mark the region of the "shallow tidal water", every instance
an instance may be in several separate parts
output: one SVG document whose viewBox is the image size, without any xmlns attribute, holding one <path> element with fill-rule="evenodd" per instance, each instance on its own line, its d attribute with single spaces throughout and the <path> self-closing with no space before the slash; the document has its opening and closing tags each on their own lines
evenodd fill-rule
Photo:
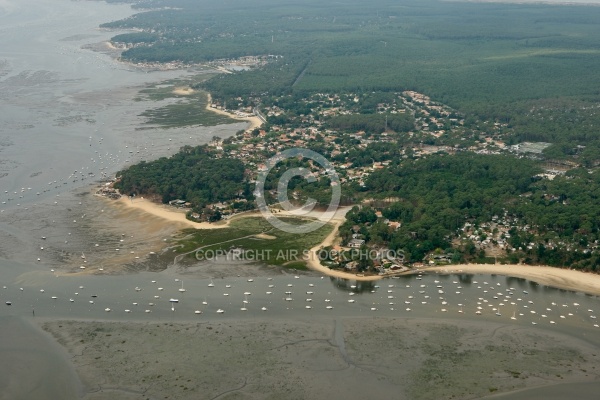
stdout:
<svg viewBox="0 0 600 400">
<path fill-rule="evenodd" d="M 269 277 L 244 278 L 200 279 L 168 270 L 158 273 L 145 272 L 128 275 L 63 276 L 44 270 L 2 262 L 0 266 L 1 281 L 0 296 L 2 303 L 10 301 L 11 305 L 2 304 L 0 315 L 50 318 L 55 319 L 83 319 L 127 321 L 165 321 L 230 320 L 254 318 L 294 318 L 312 316 L 355 316 L 461 319 L 520 325 L 574 334 L 600 344 L 600 328 L 594 326 L 600 323 L 595 317 L 600 313 L 600 299 L 595 296 L 548 287 L 523 279 L 492 275 L 437 275 L 407 276 L 373 282 L 358 282 L 309 274 L 299 275 L 286 274 Z"/>
<path fill-rule="evenodd" d="M 222 126 L 164 129 L 138 129 L 146 121 L 138 114 L 158 106 L 158 102 L 133 101 L 139 91 L 149 84 L 184 76 L 198 71 L 165 71 L 142 69 L 118 62 L 108 53 L 93 51 L 90 46 L 102 49 L 106 40 L 120 32 L 98 29 L 99 24 L 131 16 L 134 12 L 129 5 L 104 3 L 99 1 L 41 0 L 5 0 L 0 3 L 0 137 L 0 210 L 8 211 L 33 205 L 107 176 L 111 176 L 125 165 L 174 153 L 184 144 L 200 144 L 208 142 L 213 136 L 229 136 L 246 124 L 235 124 Z"/>
<path fill-rule="evenodd" d="M 81 385 L 63 350 L 30 321 L 57 319 L 178 322 L 353 317 L 418 318 L 502 323 L 562 333 L 600 346 L 600 329 L 595 315 L 600 312 L 600 298 L 543 286 L 526 280 L 489 275 L 422 275 L 364 283 L 306 274 L 206 279 L 168 269 L 162 272 L 110 275 L 65 275 L 34 259 L 39 254 L 23 256 L 30 246 L 39 248 L 39 229 L 20 217 L 28 209 L 49 221 L 41 232 L 53 241 L 52 234 L 61 231 L 60 241 L 67 238 L 66 227 L 52 228 L 50 221 L 59 214 L 53 210 L 78 205 L 71 192 L 136 161 L 171 154 L 183 144 L 203 144 L 216 135 L 229 135 L 245 124 L 212 127 L 136 130 L 143 121 L 138 115 L 150 105 L 131 101 L 139 89 L 150 83 L 181 76 L 188 71 L 145 71 L 116 62 L 111 56 L 86 49 L 86 45 L 100 43 L 116 33 L 97 30 L 99 24 L 134 14 L 128 5 L 111 5 L 93 1 L 77 2 L 66 0 L 4 0 L 0 4 L 0 226 L 0 387 L 11 389 L 0 394 L 0 398 L 67 399 L 80 397 Z M 596 384 L 568 384 L 503 395 L 502 399 L 549 398 L 564 389 L 580 398 L 592 398 Z"/>
</svg>

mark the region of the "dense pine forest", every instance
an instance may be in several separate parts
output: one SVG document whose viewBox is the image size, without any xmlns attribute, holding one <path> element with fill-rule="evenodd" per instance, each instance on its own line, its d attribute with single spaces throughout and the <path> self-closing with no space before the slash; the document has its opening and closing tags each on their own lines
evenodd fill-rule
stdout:
<svg viewBox="0 0 600 400">
<path fill-rule="evenodd" d="M 123 59 L 140 62 L 182 61 L 192 63 L 254 55 L 272 55 L 283 56 L 263 68 L 213 79 L 205 85 L 214 95 L 223 97 L 262 96 L 289 91 L 298 92 L 397 90 L 411 89 L 424 93 L 469 115 L 474 119 L 496 119 L 511 123 L 518 128 L 519 137 L 555 142 L 573 134 L 570 123 L 584 120 L 576 140 L 587 142 L 591 126 L 598 126 L 598 112 L 588 107 L 598 102 L 600 82 L 600 13 L 600 7 L 509 4 L 488 4 L 435 1 L 381 0 L 367 3 L 355 0 L 340 4 L 310 0 L 301 2 L 266 0 L 221 2 L 182 0 L 148 0 L 137 2 L 136 7 L 152 9 L 127 19 L 106 24 L 109 28 L 134 28 L 143 30 L 114 40 L 137 44 L 122 54 Z M 546 114 L 559 110 L 570 110 L 558 120 L 559 132 L 548 121 Z"/>
<path fill-rule="evenodd" d="M 455 261 L 466 260 L 539 263 L 596 270 L 600 187 L 600 56 L 600 6 L 389 0 L 333 2 L 268 0 L 210 2 L 206 0 L 131 0 L 141 12 L 127 19 L 104 24 L 104 28 L 133 29 L 111 40 L 126 47 L 122 59 L 142 64 L 173 62 L 194 65 L 218 66 L 252 56 L 261 61 L 247 70 L 221 74 L 192 87 L 210 92 L 216 104 L 245 110 L 262 109 L 269 122 L 258 130 L 225 141 L 223 149 L 185 148 L 175 156 L 134 166 L 120 173 L 117 185 L 124 193 L 151 193 L 165 202 L 179 197 L 194 204 L 197 211 L 214 202 L 242 199 L 251 205 L 252 179 L 259 164 L 294 142 L 323 154 L 344 171 L 343 201 L 357 205 L 340 231 L 345 242 L 359 236 L 370 246 L 385 246 L 404 251 L 409 261 L 420 261 L 435 252 Z M 331 182 L 322 176 L 312 184 L 300 179 L 291 181 L 290 194 L 301 200 L 308 197 L 325 205 Z M 284 167 L 312 168 L 306 160 L 294 160 L 274 170 L 266 188 L 273 191 Z M 529 141 L 543 150 L 526 153 L 512 147 Z M 543 172 L 558 167 L 549 177 Z"/>
</svg>

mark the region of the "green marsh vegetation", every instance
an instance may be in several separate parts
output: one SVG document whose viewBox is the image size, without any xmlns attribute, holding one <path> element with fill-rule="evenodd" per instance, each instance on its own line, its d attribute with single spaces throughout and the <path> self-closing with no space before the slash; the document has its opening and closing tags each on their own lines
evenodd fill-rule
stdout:
<svg viewBox="0 0 600 400">
<path fill-rule="evenodd" d="M 275 228 L 267 221 L 259 215 L 233 218 L 227 228 L 198 230 L 190 229 L 182 231 L 181 236 L 178 240 L 177 252 L 181 254 L 187 253 L 186 258 L 195 260 L 196 254 L 195 250 L 200 249 L 199 254 L 211 255 L 218 251 L 226 252 L 233 248 L 249 252 L 246 257 L 240 255 L 240 258 L 267 264 L 297 269 L 306 269 L 306 264 L 303 258 L 304 252 L 321 243 L 332 230 L 332 226 L 327 224 L 312 232 L 301 235 L 285 232 Z M 306 219 L 287 217 L 279 217 L 283 222 L 296 225 L 308 223 Z"/>
<path fill-rule="evenodd" d="M 207 105 L 207 94 L 204 90 L 193 89 L 186 94 L 178 93 L 176 89 L 181 88 L 190 88 L 213 77 L 214 74 L 201 73 L 190 77 L 170 80 L 151 85 L 139 91 L 136 101 L 168 102 L 168 104 L 146 110 L 140 115 L 146 118 L 146 125 L 156 125 L 163 128 L 169 128 L 198 125 L 209 126 L 239 122 L 226 116 L 218 114 L 206 109 Z"/>
</svg>

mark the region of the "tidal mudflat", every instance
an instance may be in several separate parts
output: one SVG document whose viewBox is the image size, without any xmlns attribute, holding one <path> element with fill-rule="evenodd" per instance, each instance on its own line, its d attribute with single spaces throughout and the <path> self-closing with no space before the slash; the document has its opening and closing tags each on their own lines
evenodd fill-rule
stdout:
<svg viewBox="0 0 600 400">
<path fill-rule="evenodd" d="M 318 318 L 293 320 L 275 319 L 246 319 L 189 323 L 154 322 L 138 323 L 86 321 L 49 321 L 42 324 L 69 351 L 83 381 L 90 390 L 84 399 L 146 398 L 201 399 L 284 398 L 289 399 L 325 398 L 472 399 L 528 387 L 597 380 L 600 374 L 599 350 L 596 345 L 564 335 L 531 328 L 515 327 L 492 323 L 483 324 L 445 319 L 439 320 L 411 318 Z"/>
</svg>

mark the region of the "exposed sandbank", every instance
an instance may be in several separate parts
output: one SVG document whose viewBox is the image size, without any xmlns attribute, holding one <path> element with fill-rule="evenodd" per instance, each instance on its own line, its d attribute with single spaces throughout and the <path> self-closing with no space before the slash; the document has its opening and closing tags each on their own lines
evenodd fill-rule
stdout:
<svg viewBox="0 0 600 400">
<path fill-rule="evenodd" d="M 173 94 L 177 95 L 188 96 L 194 94 L 196 91 L 193 89 L 189 87 L 175 87 L 172 92 Z"/>
</svg>

